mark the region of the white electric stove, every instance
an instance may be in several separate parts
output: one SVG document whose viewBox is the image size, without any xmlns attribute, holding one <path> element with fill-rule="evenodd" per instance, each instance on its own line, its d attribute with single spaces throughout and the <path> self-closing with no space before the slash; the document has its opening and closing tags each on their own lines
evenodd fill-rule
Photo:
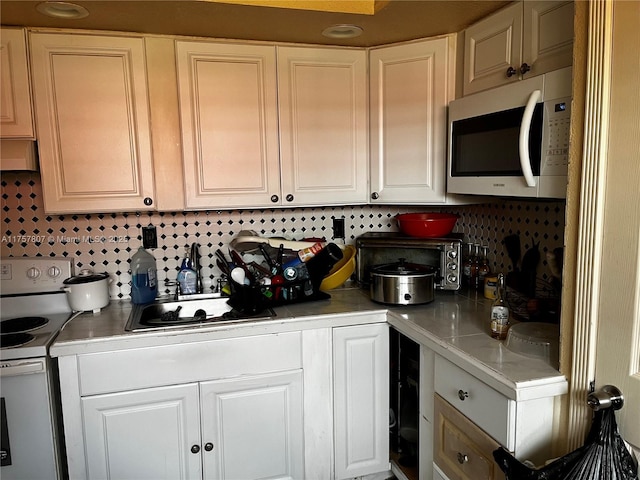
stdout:
<svg viewBox="0 0 640 480">
<path fill-rule="evenodd" d="M 0 476 L 3 480 L 22 479 L 64 479 L 63 442 L 58 425 L 59 403 L 57 372 L 55 363 L 49 356 L 49 348 L 60 330 L 73 315 L 63 288 L 63 281 L 73 274 L 73 260 L 64 258 L 42 257 L 10 257 L 1 259 L 0 282 L 0 425 L 1 440 L 0 461 Z"/>
</svg>

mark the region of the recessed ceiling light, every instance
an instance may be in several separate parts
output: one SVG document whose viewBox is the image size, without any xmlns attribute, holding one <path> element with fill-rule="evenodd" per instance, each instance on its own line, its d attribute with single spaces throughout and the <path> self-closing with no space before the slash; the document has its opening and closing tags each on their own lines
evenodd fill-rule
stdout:
<svg viewBox="0 0 640 480">
<path fill-rule="evenodd" d="M 36 6 L 37 11 L 43 14 L 51 17 L 69 19 L 78 19 L 86 17 L 90 14 L 87 9 L 79 5 L 71 3 L 59 1 L 42 2 Z"/>
<path fill-rule="evenodd" d="M 325 37 L 334 38 L 344 39 L 357 37 L 363 33 L 363 29 L 355 25 L 343 24 L 331 26 L 325 29 L 322 33 Z"/>
</svg>

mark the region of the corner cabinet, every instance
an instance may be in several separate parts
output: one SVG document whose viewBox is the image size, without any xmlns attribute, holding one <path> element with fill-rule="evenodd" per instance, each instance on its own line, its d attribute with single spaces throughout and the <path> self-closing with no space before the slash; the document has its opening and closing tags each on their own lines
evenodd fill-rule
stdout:
<svg viewBox="0 0 640 480">
<path fill-rule="evenodd" d="M 366 52 L 357 50 L 332 49 L 187 41 L 176 41 L 176 48 L 184 163 L 187 209 L 279 206 L 324 205 L 366 202 L 367 164 Z"/>
<path fill-rule="evenodd" d="M 154 198 L 153 172 L 144 42 L 143 38 L 62 33 L 34 33 L 30 35 L 31 60 L 34 99 L 45 212 L 52 213 L 110 212 L 152 210 Z"/>
<path fill-rule="evenodd" d="M 521 0 L 474 24 L 465 31 L 464 72 L 463 90 L 466 95 L 541 74 L 571 65 L 573 53 L 573 23 L 574 7 L 572 1 L 559 1 Z"/>
<path fill-rule="evenodd" d="M 453 64 L 450 57 L 452 37 L 444 37 L 435 39 L 372 49 L 370 53 L 370 108 L 371 112 L 370 183 L 370 204 L 444 204 L 446 200 L 446 131 L 447 107 L 453 88 Z"/>
<path fill-rule="evenodd" d="M 4 139 L 31 139 L 35 138 L 34 132 L 27 48 L 26 33 L 22 28 L 1 27 L 0 32 L 0 60 L 1 64 L 0 73 L 0 101 L 0 137 Z"/>
</svg>

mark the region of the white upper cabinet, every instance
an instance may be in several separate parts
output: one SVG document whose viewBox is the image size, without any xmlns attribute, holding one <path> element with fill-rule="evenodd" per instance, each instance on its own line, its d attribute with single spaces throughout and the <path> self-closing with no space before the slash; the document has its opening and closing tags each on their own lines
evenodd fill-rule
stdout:
<svg viewBox="0 0 640 480">
<path fill-rule="evenodd" d="M 367 149 L 368 135 L 367 98 L 367 51 L 329 48 L 278 47 L 278 83 L 281 165 L 283 205 L 342 205 L 350 203 L 366 203 L 368 170 Z"/>
<path fill-rule="evenodd" d="M 280 187 L 276 85 L 276 59 L 275 46 L 245 45 L 188 41 L 176 41 L 176 48 L 185 185 L 185 202 L 188 209 L 227 207 L 253 207 L 272 204 L 272 196 L 279 202 Z"/>
<path fill-rule="evenodd" d="M 187 209 L 365 203 L 367 196 L 367 114 L 366 51 L 360 50 L 332 49 L 187 41 L 177 41 L 176 46 Z"/>
<path fill-rule="evenodd" d="M 11 138 L 34 139 L 34 133 L 26 38 L 25 29 L 1 27 L 0 32 L 0 134 L 1 138 Z"/>
<path fill-rule="evenodd" d="M 58 33 L 34 33 L 30 36 L 34 99 L 45 210 L 49 213 L 72 213 L 152 210 L 154 195 L 151 143 L 144 46 L 143 38 Z"/>
<path fill-rule="evenodd" d="M 449 57 L 449 37 L 423 41 L 373 49 L 370 53 L 370 91 L 371 113 L 370 125 L 371 133 L 370 163 L 371 173 L 370 179 L 371 203 L 426 204 L 446 203 L 445 169 L 446 163 L 446 110 L 452 88 L 452 63 Z"/>
<path fill-rule="evenodd" d="M 514 3 L 468 28 L 465 32 L 464 75 L 463 91 L 466 95 L 572 65 L 573 37 L 573 1 L 552 1 L 525 0 Z"/>
</svg>

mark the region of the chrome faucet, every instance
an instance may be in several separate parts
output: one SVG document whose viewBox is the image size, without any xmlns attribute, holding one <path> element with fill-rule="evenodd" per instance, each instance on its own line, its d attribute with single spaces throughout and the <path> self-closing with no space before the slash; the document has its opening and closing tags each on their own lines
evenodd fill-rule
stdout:
<svg viewBox="0 0 640 480">
<path fill-rule="evenodd" d="M 201 265 L 200 266 L 200 261 L 199 246 L 196 242 L 191 245 L 190 259 L 191 257 L 192 267 L 196 274 L 196 293 L 203 293 L 203 287 L 200 269 Z"/>
</svg>

